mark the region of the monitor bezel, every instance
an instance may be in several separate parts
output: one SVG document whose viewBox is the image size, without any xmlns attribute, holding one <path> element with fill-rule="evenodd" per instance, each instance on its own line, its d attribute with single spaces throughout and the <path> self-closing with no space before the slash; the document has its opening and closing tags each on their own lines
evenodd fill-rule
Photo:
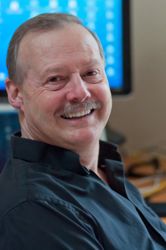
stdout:
<svg viewBox="0 0 166 250">
<path fill-rule="evenodd" d="M 126 95 L 130 94 L 132 90 L 131 71 L 131 18 L 130 20 L 131 14 L 131 4 L 130 0 L 124 0 L 123 2 L 122 11 L 123 21 L 123 25 L 122 32 L 123 30 L 122 39 L 123 57 L 123 82 L 124 80 L 123 85 L 120 89 L 115 88 L 115 89 L 111 87 L 111 93 L 116 96 L 121 95 Z"/>
</svg>

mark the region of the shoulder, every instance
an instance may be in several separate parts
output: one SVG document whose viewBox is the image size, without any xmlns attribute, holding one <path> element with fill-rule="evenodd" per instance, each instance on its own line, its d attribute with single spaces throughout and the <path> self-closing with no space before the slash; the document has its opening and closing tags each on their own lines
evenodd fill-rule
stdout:
<svg viewBox="0 0 166 250">
<path fill-rule="evenodd" d="M 50 180 L 49 175 L 43 171 L 37 171 L 37 166 L 33 163 L 28 162 L 17 159 L 12 159 L 7 163 L 2 172 L 0 176 L 0 195 L 1 199 L 0 206 L 0 218 L 9 212 L 13 210 L 23 204 L 27 204 L 31 201 L 35 202 L 41 200 L 46 200 L 49 198 L 53 197 L 58 199 L 58 197 L 52 189 Z M 49 185 L 45 185 L 45 183 L 49 183 Z"/>
<path fill-rule="evenodd" d="M 79 209 L 67 203 L 62 201 L 49 198 L 50 199 L 45 200 L 29 201 L 23 202 L 18 205 L 1 218 L 0 223 L 0 249 L 11 249 L 10 247 L 15 250 L 24 249 L 53 249 L 58 246 L 60 247 L 56 249 L 68 249 L 67 245 L 73 247 L 73 249 L 78 249 L 81 240 L 84 247 L 80 249 L 100 249 L 100 246 L 93 228 L 94 222 L 91 217 L 85 214 Z M 91 245 L 95 246 L 92 248 L 87 248 Z M 4 246 L 10 245 L 11 246 L 8 248 Z"/>
</svg>

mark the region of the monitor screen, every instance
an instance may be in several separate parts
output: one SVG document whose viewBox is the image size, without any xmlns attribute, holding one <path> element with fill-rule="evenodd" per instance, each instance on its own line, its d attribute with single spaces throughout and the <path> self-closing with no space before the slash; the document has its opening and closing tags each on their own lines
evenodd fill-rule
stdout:
<svg viewBox="0 0 166 250">
<path fill-rule="evenodd" d="M 0 0 L 0 46 L 1 50 L 0 63 L 0 96 L 4 96 L 6 95 L 4 83 L 6 76 L 7 78 L 6 59 L 7 48 L 12 35 L 16 28 L 23 22 L 28 19 L 41 13 L 64 12 L 73 14 L 79 17 L 85 25 L 97 34 L 101 41 L 104 50 L 106 61 L 106 71 L 112 94 L 122 95 L 130 93 L 131 89 L 130 48 L 130 39 L 129 0 L 89 0 L 91 1 L 83 0 L 8 0 Z"/>
</svg>

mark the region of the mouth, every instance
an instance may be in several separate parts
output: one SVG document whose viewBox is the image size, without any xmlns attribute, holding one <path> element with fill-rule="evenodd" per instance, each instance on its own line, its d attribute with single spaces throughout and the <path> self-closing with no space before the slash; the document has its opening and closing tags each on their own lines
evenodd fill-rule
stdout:
<svg viewBox="0 0 166 250">
<path fill-rule="evenodd" d="M 78 103 L 70 105 L 65 107 L 64 111 L 61 115 L 61 118 L 69 120 L 75 120 L 82 119 L 89 116 L 95 112 L 96 110 L 101 108 L 101 104 L 99 102 L 93 101 L 89 101 L 82 103 Z"/>
<path fill-rule="evenodd" d="M 89 110 L 83 111 L 71 113 L 61 115 L 62 118 L 64 119 L 71 120 L 80 119 L 88 116 L 92 114 L 95 110 L 96 109 L 93 109 Z"/>
</svg>

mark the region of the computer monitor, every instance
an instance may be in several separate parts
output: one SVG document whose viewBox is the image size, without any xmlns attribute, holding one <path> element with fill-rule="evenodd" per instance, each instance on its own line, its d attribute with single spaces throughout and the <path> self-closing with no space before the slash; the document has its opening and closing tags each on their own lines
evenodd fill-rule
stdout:
<svg viewBox="0 0 166 250">
<path fill-rule="evenodd" d="M 83 0 L 23 0 L 0 0 L 0 47 L 1 51 L 0 62 L 0 97 L 6 96 L 4 82 L 7 75 L 6 62 L 6 56 L 8 44 L 15 29 L 23 22 L 31 17 L 36 16 L 37 14 L 49 12 L 62 12 L 74 14 L 80 18 L 84 24 L 97 34 L 102 43 L 105 54 L 106 62 L 106 70 L 111 90 L 113 95 L 125 95 L 131 92 L 131 79 L 130 46 L 130 0 L 89 0 L 91 1 Z"/>
</svg>

